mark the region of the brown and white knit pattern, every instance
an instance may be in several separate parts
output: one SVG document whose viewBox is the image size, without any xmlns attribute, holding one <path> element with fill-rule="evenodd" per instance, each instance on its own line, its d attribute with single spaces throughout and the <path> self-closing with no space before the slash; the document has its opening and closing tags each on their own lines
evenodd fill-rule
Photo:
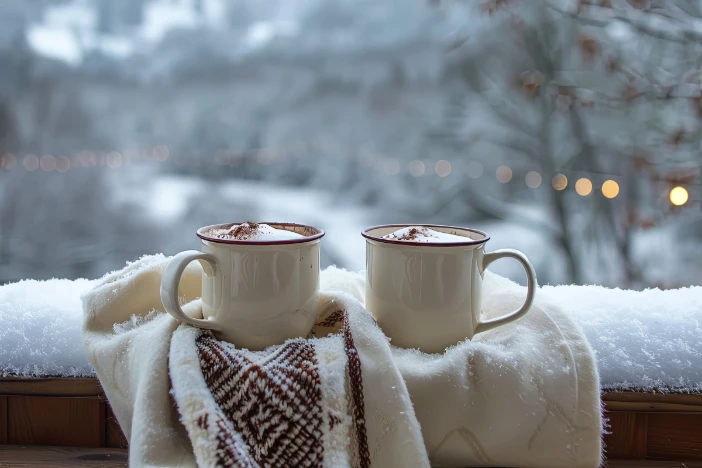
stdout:
<svg viewBox="0 0 702 468">
<path fill-rule="evenodd" d="M 199 466 L 246 467 L 314 467 L 355 466 L 366 468 L 370 466 L 363 402 L 363 387 L 360 363 L 346 315 L 337 310 L 332 317 L 319 317 L 321 327 L 337 329 L 342 324 L 341 333 L 318 339 L 296 340 L 258 352 L 237 349 L 234 345 L 216 340 L 209 332 L 197 332 L 193 337 L 202 379 L 195 387 L 207 388 L 207 392 L 191 393 L 191 398 L 183 397 L 189 393 L 182 388 L 183 379 L 174 379 L 174 393 L 181 417 L 187 428 Z M 191 372 L 190 378 L 196 377 L 197 372 Z"/>
<path fill-rule="evenodd" d="M 262 353 L 256 353 L 239 350 L 229 343 L 220 342 L 208 334 L 202 334 L 197 341 L 198 354 L 204 378 L 216 402 L 241 436 L 254 460 L 262 466 L 279 467 L 321 467 L 324 455 L 322 440 L 323 423 L 320 375 L 314 345 L 304 340 L 290 341 L 281 346 Z M 219 462 L 225 467 L 229 454 L 222 453 Z"/>
</svg>

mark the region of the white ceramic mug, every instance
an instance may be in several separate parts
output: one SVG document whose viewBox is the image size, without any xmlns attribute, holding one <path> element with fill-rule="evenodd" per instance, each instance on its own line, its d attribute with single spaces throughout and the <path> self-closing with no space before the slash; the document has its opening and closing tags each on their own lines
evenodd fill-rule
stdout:
<svg viewBox="0 0 702 468">
<path fill-rule="evenodd" d="M 161 285 L 161 298 L 167 312 L 179 320 L 199 328 L 213 330 L 217 338 L 251 350 L 261 350 L 268 346 L 282 343 L 288 338 L 306 337 L 312 329 L 318 314 L 320 262 L 320 240 L 325 231 L 314 227 L 288 223 L 266 223 L 274 228 L 288 230 L 301 234 L 306 237 L 272 241 L 246 241 L 215 238 L 204 234 L 212 229 L 231 228 L 235 223 L 203 227 L 196 232 L 202 243 L 202 251 L 193 250 L 182 252 L 173 257 L 163 275 Z M 184 313 L 179 303 L 178 288 L 181 276 L 187 265 L 194 260 L 199 260 L 203 267 L 202 284 L 202 308 L 204 319 L 192 318 Z"/>
<path fill-rule="evenodd" d="M 485 253 L 484 247 L 489 238 L 487 234 L 473 229 L 435 225 L 422 225 L 434 230 L 463 237 L 465 241 L 450 243 L 423 243 L 384 239 L 381 237 L 411 225 L 382 225 L 365 229 L 362 234 L 366 239 L 366 306 L 394 345 L 409 348 L 416 348 L 429 353 L 443 352 L 448 347 L 482 332 L 518 319 L 530 310 L 537 285 L 535 272 L 527 257 L 519 251 L 508 249 Z M 503 257 L 512 257 L 519 261 L 526 271 L 528 288 L 526 300 L 521 308 L 505 316 L 488 320 L 481 320 L 481 295 L 484 270 L 492 262 Z"/>
</svg>

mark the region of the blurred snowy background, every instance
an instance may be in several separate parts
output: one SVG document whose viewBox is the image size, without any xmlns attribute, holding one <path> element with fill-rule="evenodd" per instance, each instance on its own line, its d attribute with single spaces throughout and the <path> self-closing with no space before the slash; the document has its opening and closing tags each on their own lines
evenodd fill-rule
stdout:
<svg viewBox="0 0 702 468">
<path fill-rule="evenodd" d="M 590 283 L 634 288 L 702 285 L 702 94 L 702 5 L 700 1 L 630 0 L 475 0 L 1 0 L 0 5 L 0 284 L 31 278 L 95 278 L 144 254 L 198 248 L 195 229 L 206 224 L 246 220 L 307 222 L 325 228 L 322 264 L 363 269 L 365 257 L 360 229 L 373 224 L 396 222 L 455 224 L 483 229 L 493 236 L 487 248 L 517 247 L 534 262 L 541 284 Z M 519 265 L 499 261 L 492 270 L 523 282 Z"/>
</svg>

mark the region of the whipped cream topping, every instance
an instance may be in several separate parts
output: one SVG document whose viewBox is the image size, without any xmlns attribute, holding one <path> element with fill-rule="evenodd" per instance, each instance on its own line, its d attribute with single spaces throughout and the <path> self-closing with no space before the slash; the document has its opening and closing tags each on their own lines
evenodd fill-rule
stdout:
<svg viewBox="0 0 702 468">
<path fill-rule="evenodd" d="M 306 237 L 296 232 L 275 228 L 267 224 L 250 222 L 246 222 L 239 225 L 235 225 L 230 228 L 224 229 L 212 229 L 204 233 L 212 237 L 223 239 L 245 241 L 275 241 L 296 239 Z"/>
<path fill-rule="evenodd" d="M 465 237 L 438 231 L 422 226 L 410 226 L 398 230 L 382 237 L 384 239 L 409 242 L 430 243 L 453 243 L 470 241 L 472 239 Z"/>
</svg>

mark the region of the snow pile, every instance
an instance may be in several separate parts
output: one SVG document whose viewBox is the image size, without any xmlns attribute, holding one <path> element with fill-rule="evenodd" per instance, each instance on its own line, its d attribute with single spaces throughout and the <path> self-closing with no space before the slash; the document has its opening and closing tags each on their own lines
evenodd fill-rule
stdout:
<svg viewBox="0 0 702 468">
<path fill-rule="evenodd" d="M 612 390 L 640 389 L 662 391 L 679 390 L 702 393 L 702 286 L 667 291 L 649 290 L 641 292 L 617 290 L 594 286 L 548 286 L 541 289 L 537 297 L 570 305 L 574 319 L 582 328 L 596 353 L 603 387 Z M 81 335 L 82 317 L 80 295 L 91 287 L 91 280 L 51 280 L 47 281 L 25 281 L 0 287 L 0 375 L 45 376 L 86 376 L 94 374 L 83 352 Z"/>
<path fill-rule="evenodd" d="M 630 390 L 635 389 L 663 391 L 678 390 L 702 393 L 702 286 L 663 291 L 658 289 L 652 289 L 640 292 L 606 288 L 595 286 L 559 286 L 541 288 L 540 294 L 561 304 L 571 304 L 573 317 L 583 330 L 596 354 L 602 387 L 611 390 Z"/>
<path fill-rule="evenodd" d="M 0 287 L 0 376 L 16 375 L 37 377 L 44 376 L 93 376 L 94 372 L 84 354 L 81 335 L 83 314 L 80 295 L 90 289 L 93 282 L 83 279 L 74 281 L 53 279 L 48 281 L 28 280 Z"/>
</svg>

